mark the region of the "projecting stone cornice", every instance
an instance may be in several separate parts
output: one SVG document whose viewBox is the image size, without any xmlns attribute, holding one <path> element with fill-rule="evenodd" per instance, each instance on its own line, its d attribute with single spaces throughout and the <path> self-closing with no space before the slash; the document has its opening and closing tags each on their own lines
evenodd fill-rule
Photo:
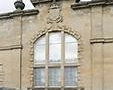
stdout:
<svg viewBox="0 0 113 90">
<path fill-rule="evenodd" d="M 82 2 L 84 1 L 77 3 L 73 4 L 72 3 L 71 8 L 75 10 L 75 9 L 79 9 L 86 8 L 93 6 L 106 5 L 113 5 L 113 1 L 111 0 L 94 0 L 96 1 L 92 1 Z M 54 0 L 31 0 L 31 1 L 34 6 L 38 4 L 51 2 Z M 62 1 L 60 0 L 55 0 L 58 1 Z M 67 0 L 67 1 L 68 1 L 69 0 Z"/>
<path fill-rule="evenodd" d="M 0 14 L 0 21 L 2 19 L 6 19 L 18 16 L 27 16 L 32 15 L 36 15 L 40 12 L 36 9 L 33 9 L 29 10 L 23 10 L 17 11 L 19 10 L 12 12 Z"/>
<path fill-rule="evenodd" d="M 9 50 L 18 49 L 22 49 L 22 45 L 12 45 L 8 46 L 4 46 L 0 47 L 0 51 Z"/>
<path fill-rule="evenodd" d="M 97 43 L 113 43 L 113 38 L 92 38 L 94 39 L 90 39 L 90 43 L 92 44 Z"/>
<path fill-rule="evenodd" d="M 100 0 L 98 1 L 92 1 L 86 2 L 76 3 L 72 5 L 71 6 L 72 9 L 74 10 L 81 9 L 88 8 L 92 6 L 102 6 L 113 5 L 113 1 L 111 0 Z"/>
<path fill-rule="evenodd" d="M 35 7 L 36 4 L 43 3 L 51 2 L 53 0 L 31 0 L 32 3 Z"/>
</svg>

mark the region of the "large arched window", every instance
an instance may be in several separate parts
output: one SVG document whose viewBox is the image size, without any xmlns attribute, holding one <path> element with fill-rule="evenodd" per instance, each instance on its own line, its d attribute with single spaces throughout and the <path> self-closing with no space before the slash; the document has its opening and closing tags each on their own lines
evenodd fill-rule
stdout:
<svg viewBox="0 0 113 90">
<path fill-rule="evenodd" d="M 75 38 L 71 35 L 67 33 L 62 31 L 63 32 L 50 32 L 43 35 L 34 43 L 34 86 L 40 89 L 48 89 L 46 90 L 56 89 L 54 90 L 58 89 L 60 90 L 62 87 L 62 89 L 71 88 L 77 87 L 78 83 L 78 46 L 77 39 Z"/>
</svg>

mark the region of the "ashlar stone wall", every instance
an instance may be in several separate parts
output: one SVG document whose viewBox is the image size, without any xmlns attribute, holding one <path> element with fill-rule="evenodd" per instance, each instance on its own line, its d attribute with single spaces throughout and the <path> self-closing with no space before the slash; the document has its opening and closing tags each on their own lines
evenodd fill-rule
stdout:
<svg viewBox="0 0 113 90">
<path fill-rule="evenodd" d="M 0 65 L 2 65 L 2 76 L 4 77 L 0 77 L 1 81 L 2 81 L 1 86 L 13 88 L 22 89 L 24 90 L 30 87 L 32 87 L 33 83 L 33 42 L 44 33 L 54 30 L 63 30 L 75 35 L 77 38 L 78 36 L 79 44 L 80 49 L 79 47 L 80 56 L 79 54 L 80 62 L 80 66 L 79 70 L 80 76 L 79 75 L 80 81 L 79 85 L 85 88 L 85 90 L 112 90 L 113 88 L 113 77 L 112 73 L 113 63 L 113 49 L 112 51 L 113 43 L 113 7 L 112 2 L 110 3 L 96 3 L 87 5 L 80 6 L 76 7 L 76 4 L 72 7 L 70 6 L 74 4 L 74 0 L 64 0 L 62 1 L 58 1 L 59 7 L 54 10 L 53 9 L 54 6 L 50 6 L 52 2 L 40 3 L 36 5 L 35 4 L 36 9 L 30 10 L 21 11 L 17 11 L 5 14 L 0 15 Z M 56 13 L 55 15 L 54 17 L 54 13 Z"/>
</svg>

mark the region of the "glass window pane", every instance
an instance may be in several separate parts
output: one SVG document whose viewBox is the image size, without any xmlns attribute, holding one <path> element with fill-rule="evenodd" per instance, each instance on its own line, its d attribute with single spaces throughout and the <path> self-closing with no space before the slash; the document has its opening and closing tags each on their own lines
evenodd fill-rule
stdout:
<svg viewBox="0 0 113 90">
<path fill-rule="evenodd" d="M 71 35 L 65 34 L 65 62 L 68 63 L 72 63 L 77 62 L 78 54 L 78 49 L 77 40 L 73 37 Z"/>
<path fill-rule="evenodd" d="M 61 32 L 53 32 L 55 33 L 50 33 L 49 36 L 49 42 L 50 44 L 54 44 L 61 43 Z"/>
<path fill-rule="evenodd" d="M 49 62 L 60 62 L 61 60 L 61 34 L 59 33 L 50 33 L 49 38 Z"/>
<path fill-rule="evenodd" d="M 45 86 L 45 69 L 43 68 L 37 68 L 39 69 L 34 69 L 34 76 L 35 86 Z"/>
<path fill-rule="evenodd" d="M 60 86 L 61 79 L 60 78 L 60 68 L 49 68 L 48 76 L 49 78 L 49 86 Z"/>
<path fill-rule="evenodd" d="M 76 86 L 77 84 L 77 68 L 73 67 L 65 67 L 64 70 L 64 82 L 65 86 Z"/>
<path fill-rule="evenodd" d="M 65 33 L 65 43 L 67 43 L 72 42 L 77 43 L 77 41 L 72 35 Z"/>
<path fill-rule="evenodd" d="M 45 59 L 45 37 L 40 38 L 35 44 L 34 49 L 34 62 L 37 63 L 44 63 Z"/>
</svg>

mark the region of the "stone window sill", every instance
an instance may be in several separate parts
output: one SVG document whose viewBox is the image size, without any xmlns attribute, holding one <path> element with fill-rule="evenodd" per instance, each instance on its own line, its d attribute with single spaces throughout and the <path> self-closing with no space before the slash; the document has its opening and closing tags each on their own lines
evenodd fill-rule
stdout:
<svg viewBox="0 0 113 90">
<path fill-rule="evenodd" d="M 67 87 L 63 89 L 65 90 L 70 90 L 68 89 L 75 90 L 85 90 L 85 88 L 83 87 L 79 87 L 67 88 Z M 44 87 L 40 88 L 36 87 L 32 87 L 27 89 L 28 90 L 35 90 L 46 89 Z M 57 88 L 52 88 L 55 89 L 61 89 L 59 87 Z M 52 89 L 48 87 L 47 87 L 47 89 Z"/>
</svg>

